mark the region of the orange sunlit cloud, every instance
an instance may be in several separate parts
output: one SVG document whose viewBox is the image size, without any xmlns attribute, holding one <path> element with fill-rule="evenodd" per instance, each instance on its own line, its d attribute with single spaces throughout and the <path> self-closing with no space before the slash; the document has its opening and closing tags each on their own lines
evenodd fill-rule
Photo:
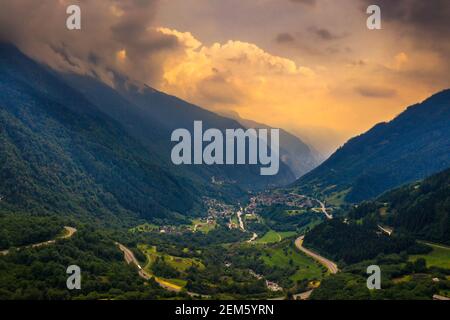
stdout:
<svg viewBox="0 0 450 320">
<path fill-rule="evenodd" d="M 333 143 L 340 143 L 344 139 L 361 132 L 380 121 L 389 120 L 403 110 L 407 105 L 426 97 L 430 93 L 409 82 L 398 83 L 396 78 L 402 70 L 409 68 L 410 59 L 404 51 L 392 56 L 385 67 L 376 63 L 366 62 L 364 66 L 357 65 L 307 66 L 299 66 L 294 61 L 268 53 L 254 44 L 231 40 L 223 44 L 215 43 L 209 46 L 203 44 L 190 33 L 163 28 L 158 28 L 161 33 L 176 36 L 179 42 L 183 44 L 184 50 L 166 61 L 162 81 L 157 85 L 160 89 L 216 111 L 224 112 L 231 110 L 238 113 L 241 117 L 286 128 L 294 132 L 302 132 L 300 128 L 326 128 L 342 134 Z M 420 58 L 416 58 L 413 63 L 420 64 Z"/>
<path fill-rule="evenodd" d="M 127 55 L 126 50 L 123 49 L 117 52 L 117 57 L 119 61 L 124 61 L 126 59 Z"/>
<path fill-rule="evenodd" d="M 388 121 L 412 104 L 421 101 L 437 91 L 450 87 L 450 45 L 448 39 L 450 5 L 444 0 L 436 0 L 421 8 L 419 18 L 415 9 L 420 0 L 379 0 L 384 21 L 382 30 L 370 31 L 366 26 L 368 0 L 312 1 L 267 0 L 249 1 L 181 0 L 99 1 L 79 0 L 82 7 L 83 26 L 80 32 L 68 32 L 65 27 L 67 1 L 44 1 L 37 6 L 34 0 L 6 1 L 0 12 L 0 39 L 13 42 L 26 53 L 58 70 L 90 75 L 114 87 L 117 76 L 173 94 L 211 110 L 229 114 L 237 112 L 241 117 L 290 130 L 325 153 L 329 153 L 352 136 L 359 134 L 381 121 Z M 35 8 L 31 17 L 28 13 L 29 7 Z"/>
</svg>

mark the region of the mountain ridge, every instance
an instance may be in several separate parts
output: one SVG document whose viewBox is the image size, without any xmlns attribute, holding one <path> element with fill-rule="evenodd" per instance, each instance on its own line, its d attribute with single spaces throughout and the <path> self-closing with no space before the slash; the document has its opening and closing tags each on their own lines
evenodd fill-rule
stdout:
<svg viewBox="0 0 450 320">
<path fill-rule="evenodd" d="M 341 193 L 347 202 L 357 202 L 378 196 L 385 191 L 403 184 L 424 178 L 442 170 L 450 166 L 450 101 L 450 88 L 435 94 L 421 103 L 411 106 L 390 122 L 379 123 L 365 133 L 351 139 L 338 150 L 320 166 L 295 182 L 293 186 L 299 188 L 303 192 L 321 194 L 327 197 Z"/>
<path fill-rule="evenodd" d="M 127 220 L 141 218 L 156 218 L 179 217 L 180 213 L 189 214 L 198 200 L 194 185 L 185 179 L 176 178 L 166 170 L 158 166 L 151 154 L 145 151 L 141 144 L 132 138 L 112 119 L 102 113 L 74 89 L 61 82 L 43 67 L 25 56 L 12 46 L 0 45 L 0 152 L 0 195 L 0 212 L 23 212 L 35 214 L 69 214 L 95 220 Z"/>
<path fill-rule="evenodd" d="M 221 116 L 175 97 L 156 90 L 147 86 L 143 88 L 132 85 L 118 84 L 116 90 L 94 78 L 72 74 L 62 74 L 61 78 L 84 94 L 91 102 L 99 106 L 102 111 L 121 123 L 131 135 L 148 147 L 151 153 L 161 155 L 161 160 L 167 163 L 168 167 L 183 176 L 208 184 L 213 179 L 226 182 L 229 188 L 239 187 L 248 190 L 255 188 L 262 189 L 272 186 L 286 185 L 294 181 L 295 177 L 287 165 L 280 161 L 280 172 L 274 176 L 260 176 L 258 167 L 251 165 L 238 165 L 186 166 L 172 166 L 170 159 L 170 151 L 173 145 L 170 138 L 172 131 L 179 128 L 185 128 L 192 132 L 194 121 L 202 121 L 204 129 L 215 128 L 223 131 L 227 129 L 245 129 L 237 121 Z M 124 101 L 121 106 L 117 105 L 118 98 L 111 103 L 117 106 L 115 113 L 108 106 L 111 101 L 106 97 L 115 95 Z M 108 93 L 99 94 L 100 90 Z M 127 126 L 127 122 L 133 124 Z"/>
<path fill-rule="evenodd" d="M 450 244 L 450 168 L 418 182 L 412 183 L 389 191 L 373 201 L 364 202 L 356 208 L 350 211 L 349 217 L 353 219 L 364 219 L 368 221 L 376 221 L 377 223 L 389 226 L 395 230 L 403 230 L 412 234 L 420 239 L 442 243 Z"/>
<path fill-rule="evenodd" d="M 295 175 L 297 179 L 309 172 L 320 164 L 323 160 L 323 156 L 311 146 L 306 143 L 298 137 L 286 130 L 280 128 L 280 156 L 283 162 L 287 164 Z M 261 123 L 255 121 L 242 118 L 236 113 L 226 113 L 223 115 L 233 118 L 247 128 L 258 129 L 271 129 L 274 127 Z"/>
</svg>

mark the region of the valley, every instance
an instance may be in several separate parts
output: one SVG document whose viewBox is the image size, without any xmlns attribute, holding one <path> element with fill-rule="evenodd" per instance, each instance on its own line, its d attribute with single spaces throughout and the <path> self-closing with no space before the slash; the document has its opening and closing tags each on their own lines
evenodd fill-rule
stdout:
<svg viewBox="0 0 450 320">
<path fill-rule="evenodd" d="M 116 249 L 123 254 L 122 259 L 132 268 L 135 275 L 140 277 L 143 284 L 154 281 L 161 289 L 177 296 L 199 299 L 300 299 L 328 299 L 329 295 L 342 298 L 341 293 L 330 289 L 330 282 L 349 281 L 349 277 L 356 277 L 355 292 L 363 293 L 363 279 L 355 275 L 355 270 L 373 262 L 363 262 L 369 257 L 347 263 L 340 259 L 331 261 L 339 256 L 328 253 L 327 249 L 318 247 L 310 239 L 305 246 L 305 234 L 308 239 L 316 235 L 307 231 L 317 226 L 340 223 L 344 226 L 353 223 L 346 218 L 344 223 L 338 221 L 342 218 L 330 215 L 334 208 L 329 208 L 320 200 L 304 195 L 273 190 L 249 195 L 248 202 L 238 202 L 234 206 L 213 198 L 203 199 L 208 205 L 203 218 L 194 218 L 189 225 L 158 225 L 146 223 L 129 229 L 126 233 L 119 232 L 113 237 L 122 243 L 115 242 Z M 385 257 L 372 257 L 387 269 L 392 286 L 383 297 L 395 290 L 400 291 L 417 283 L 442 289 L 426 289 L 435 294 L 416 291 L 423 297 L 445 297 L 448 293 L 447 285 L 450 275 L 450 249 L 445 245 L 423 242 L 433 250 L 418 254 L 405 254 L 395 251 Z M 309 216 L 294 230 L 283 230 L 280 220 L 294 218 L 302 220 Z M 66 227 L 65 238 L 70 239 L 77 229 Z M 390 234 L 377 230 L 388 238 L 397 237 L 397 232 Z M 41 245 L 28 246 L 29 250 L 41 250 Z M 266 214 L 273 211 L 282 215 Z M 340 239 L 336 234 L 329 239 Z M 374 225 L 374 233 L 380 226 Z M 365 297 L 378 298 L 377 294 L 370 296 Z M 385 223 L 382 228 L 387 228 Z"/>
<path fill-rule="evenodd" d="M 190 128 L 195 121 L 201 121 L 205 129 L 217 128 L 220 134 L 230 129 L 245 130 L 242 124 L 146 86 L 124 81 L 110 87 L 95 77 L 58 73 L 31 59 L 10 44 L 0 44 L 0 268 L 0 299 L 63 300 L 228 299 L 325 299 L 429 299 L 449 296 L 450 195 L 449 120 L 450 90 L 443 91 L 408 109 L 388 123 L 380 123 L 370 130 L 350 140 L 319 166 L 313 151 L 297 138 L 285 132 L 280 135 L 280 151 L 287 162 L 280 161 L 276 176 L 262 176 L 258 167 L 243 165 L 178 166 L 170 161 L 170 133 L 179 128 Z M 77 264 L 83 272 L 83 286 L 79 291 L 67 291 L 65 270 L 68 264 Z M 368 265 L 379 265 L 383 274 L 383 290 L 368 290 L 366 283 Z M 303 159 L 308 162 L 292 171 L 290 167 Z M 254 127 L 265 126 L 240 120 Z"/>
<path fill-rule="evenodd" d="M 231 205 L 217 200 L 208 199 L 208 216 L 192 223 L 199 227 L 198 221 L 215 226 L 205 234 L 222 229 L 224 233 L 215 248 L 221 248 L 226 259 L 222 260 L 229 276 L 235 272 L 247 273 L 257 281 L 261 281 L 258 297 L 268 299 L 322 299 L 327 297 L 330 292 L 329 283 L 335 281 L 348 281 L 349 274 L 374 262 L 363 262 L 372 259 L 378 259 L 378 264 L 386 264 L 389 280 L 392 286 L 383 297 L 393 292 L 402 292 L 408 286 L 425 285 L 428 291 L 445 296 L 448 285 L 450 253 L 447 246 L 425 242 L 423 246 L 399 230 L 382 221 L 366 226 L 360 212 L 365 212 L 366 206 L 355 207 L 348 215 L 343 215 L 340 208 L 332 206 L 327 207 L 324 201 L 286 189 L 275 189 L 249 195 L 248 200 Z M 328 248 L 311 241 L 324 228 L 330 228 L 329 224 L 333 225 L 332 233 L 325 235 L 328 240 L 321 238 L 320 242 L 331 242 Z M 241 295 L 212 292 L 203 288 L 202 294 L 218 298 L 237 298 Z M 179 273 L 184 279 L 172 280 L 176 283 L 191 287 L 189 274 L 183 276 Z M 383 210 L 377 210 L 383 220 L 391 216 L 386 206 L 387 202 L 383 202 Z M 243 235 L 237 240 L 226 239 L 229 232 L 237 232 Z M 193 235 L 206 233 L 195 227 L 184 231 Z M 203 261 L 205 268 L 220 268 L 220 264 Z M 356 278 L 358 285 L 355 292 L 364 292 L 362 279 Z M 431 299 L 433 294 L 418 290 L 417 294 Z M 403 282 L 397 280 L 399 274 L 405 274 Z M 376 299 L 382 296 L 374 294 L 366 296 Z M 196 272 L 209 272 L 197 267 Z M 346 253 L 346 241 L 351 254 Z M 381 255 L 380 251 L 385 251 L 386 259 Z M 201 262 L 205 252 L 197 258 Z M 333 291 L 332 295 L 338 296 L 342 294 Z M 202 249 L 208 252 L 210 244 Z M 227 276 L 219 272 L 219 278 Z M 426 265 L 418 267 L 424 260 Z M 332 238 L 338 243 L 333 245 Z M 415 276 L 415 273 L 427 274 Z M 370 243 L 370 248 L 363 248 Z M 305 234 L 308 241 L 305 245 Z M 285 221 L 289 221 L 287 228 Z"/>
<path fill-rule="evenodd" d="M 247 202 L 233 205 L 227 204 L 217 199 L 204 198 L 204 202 L 207 208 L 207 217 L 192 220 L 192 225 L 160 227 L 145 225 L 130 229 L 131 233 L 146 237 L 159 235 L 159 237 L 209 235 L 222 228 L 224 234 L 223 239 L 219 239 L 219 246 L 229 258 L 222 263 L 229 272 L 241 270 L 250 276 L 249 282 L 263 282 L 266 290 L 260 289 L 260 297 L 266 296 L 269 300 L 275 294 L 286 293 L 292 290 L 297 294 L 296 290 L 300 290 L 317 287 L 322 277 L 326 275 L 325 268 L 320 265 L 324 262 L 302 247 L 297 246 L 298 231 L 271 230 L 265 221 L 274 218 L 264 218 L 264 211 L 273 206 L 286 206 L 284 214 L 288 217 L 299 217 L 305 215 L 311 215 L 315 224 L 319 220 L 330 219 L 329 209 L 319 200 L 302 195 L 264 192 L 256 194 L 250 196 Z M 203 261 L 201 253 L 196 259 L 195 250 L 185 246 L 171 249 L 167 252 L 180 252 L 178 256 L 157 253 L 157 246 L 151 247 L 142 243 L 136 247 L 145 256 L 144 261 L 133 260 L 139 274 L 144 275 L 146 279 L 153 277 L 162 287 L 172 290 L 190 292 L 190 268 L 200 273 L 208 273 L 205 269 L 219 267 L 216 263 L 212 265 Z M 242 234 L 241 240 L 229 242 L 226 233 L 237 232 Z M 157 277 L 154 272 L 158 273 L 160 263 L 164 263 L 164 273 L 159 273 Z M 240 254 L 241 249 L 244 252 L 251 252 L 251 257 L 246 258 Z M 210 296 L 207 291 L 199 291 L 202 296 Z M 209 244 L 202 250 L 209 250 Z M 302 288 L 294 289 L 301 284 Z M 228 281 L 236 281 L 231 277 Z M 288 279 L 282 277 L 287 274 Z M 173 272 L 167 272 L 170 268 Z M 223 294 L 218 292 L 219 296 Z"/>
</svg>

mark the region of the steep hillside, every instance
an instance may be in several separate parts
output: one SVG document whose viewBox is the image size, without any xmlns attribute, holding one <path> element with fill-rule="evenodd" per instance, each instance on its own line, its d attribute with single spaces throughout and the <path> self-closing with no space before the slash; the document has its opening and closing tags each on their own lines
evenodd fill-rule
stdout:
<svg viewBox="0 0 450 320">
<path fill-rule="evenodd" d="M 228 192 L 236 193 L 236 188 L 253 189 L 261 189 L 271 186 L 278 186 L 292 183 L 295 179 L 294 175 L 286 164 L 280 162 L 280 169 L 278 174 L 274 176 L 260 176 L 259 166 L 247 165 L 181 166 L 177 167 L 171 166 L 170 151 L 174 144 L 170 140 L 172 131 L 179 128 L 185 128 L 192 132 L 194 121 L 202 120 L 204 130 L 211 128 L 216 128 L 221 130 L 243 128 L 243 126 L 234 120 L 223 117 L 174 97 L 163 93 L 146 86 L 138 87 L 123 79 L 117 78 L 116 88 L 112 88 L 93 78 L 70 74 L 61 75 L 67 83 L 81 92 L 94 104 L 101 110 L 121 123 L 127 131 L 145 145 L 151 153 L 157 156 L 173 170 L 180 174 L 195 180 L 209 187 L 217 189 L 217 185 L 211 185 L 212 180 L 221 182 L 221 187 L 217 190 L 222 193 L 224 188 L 229 188 Z"/>
<path fill-rule="evenodd" d="M 175 218 L 192 210 L 195 204 L 196 188 L 185 179 L 177 178 L 157 165 L 157 159 L 147 152 L 143 146 L 124 131 L 118 123 L 102 113 L 79 93 L 63 83 L 44 68 L 27 58 L 12 46 L 2 44 L 0 48 L 0 210 L 4 212 L 49 213 L 66 214 L 112 222 L 114 217 L 125 220 L 135 217 L 154 219 Z"/>
<path fill-rule="evenodd" d="M 394 230 L 403 230 L 408 232 L 421 239 L 450 244 L 450 170 L 445 171 L 432 176 L 420 182 L 413 183 L 389 192 L 383 195 L 375 201 L 365 202 L 350 212 L 350 217 L 356 219 L 364 219 L 368 221 L 374 221 L 394 228 Z"/>
<path fill-rule="evenodd" d="M 379 124 L 366 133 L 354 138 L 349 141 L 320 166 L 297 181 L 294 186 L 299 188 L 301 192 L 319 194 L 326 198 L 338 195 L 345 195 L 345 200 L 349 202 L 356 202 L 375 197 L 388 190 L 406 183 L 421 179 L 450 167 L 450 90 L 446 90 L 435 95 L 421 103 L 410 107 L 391 122 Z"/>
<path fill-rule="evenodd" d="M 304 240 L 306 247 L 315 249 L 315 250 L 336 261 L 343 261 L 350 264 L 373 258 L 380 254 L 384 254 L 399 253 L 403 251 L 416 252 L 421 252 L 424 248 L 416 243 L 414 238 L 404 235 L 396 235 L 390 237 L 380 232 L 376 232 L 376 228 L 366 225 L 361 225 L 353 223 L 346 223 L 336 219 L 322 223 L 307 233 Z"/>
</svg>

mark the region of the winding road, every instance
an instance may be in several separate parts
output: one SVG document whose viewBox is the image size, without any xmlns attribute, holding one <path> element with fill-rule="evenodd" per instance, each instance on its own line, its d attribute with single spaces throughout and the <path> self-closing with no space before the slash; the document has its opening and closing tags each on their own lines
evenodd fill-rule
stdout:
<svg viewBox="0 0 450 320">
<path fill-rule="evenodd" d="M 182 291 L 182 287 L 173 284 L 159 278 L 145 271 L 140 265 L 134 254 L 130 249 L 123 245 L 115 241 L 115 243 L 118 247 L 124 254 L 124 258 L 127 263 L 135 265 L 138 269 L 138 273 L 140 277 L 146 280 L 153 278 L 162 288 L 172 292 L 178 293 Z M 195 297 L 208 299 L 211 296 L 199 294 L 187 291 L 186 293 L 191 297 Z"/>
<path fill-rule="evenodd" d="M 389 236 L 391 236 L 393 232 L 393 228 L 388 227 L 384 227 L 380 225 L 378 225 L 378 228 L 383 232 Z"/>
<path fill-rule="evenodd" d="M 294 300 L 308 300 L 314 290 L 312 289 L 310 290 L 309 290 L 305 292 L 298 294 L 293 295 Z"/>
<path fill-rule="evenodd" d="M 312 251 L 303 247 L 303 244 L 304 236 L 301 236 L 295 240 L 295 245 L 298 249 L 318 262 L 323 265 L 328 269 L 331 274 L 336 274 L 339 270 L 336 263 L 315 253 Z"/>
<path fill-rule="evenodd" d="M 255 233 L 253 233 L 252 238 L 248 240 L 247 239 L 247 243 L 251 243 L 257 239 L 258 235 Z"/>
<path fill-rule="evenodd" d="M 332 261 L 321 256 L 308 249 L 307 249 L 303 246 L 304 236 L 305 235 L 298 237 L 295 241 L 295 245 L 297 248 L 308 256 L 319 262 L 321 264 L 325 266 L 331 274 L 336 274 L 339 270 L 336 263 L 332 262 Z M 294 300 L 308 300 L 314 290 L 315 289 L 312 289 L 305 292 L 293 295 Z"/>
<path fill-rule="evenodd" d="M 145 271 L 140 265 L 134 254 L 130 249 L 123 245 L 117 242 L 116 243 L 116 244 L 120 250 L 124 253 L 124 258 L 127 263 L 127 264 L 131 264 L 135 265 L 138 269 L 138 272 L 139 276 L 145 280 L 150 280 L 148 279 L 154 278 L 157 283 L 163 288 L 169 291 L 176 292 L 178 292 L 177 293 L 181 291 L 181 287 L 176 286 L 174 285 L 170 285 L 169 283 L 158 278 Z"/>
<path fill-rule="evenodd" d="M 438 300 L 449 301 L 450 299 L 449 297 L 447 297 L 435 294 L 434 296 L 433 294 L 433 300 Z"/>
<path fill-rule="evenodd" d="M 18 250 L 26 248 L 38 248 L 44 246 L 50 245 L 56 243 L 57 240 L 70 238 L 71 237 L 77 232 L 77 229 L 72 227 L 66 226 L 64 227 L 65 233 L 65 234 L 56 238 L 55 239 L 26 246 L 18 248 L 17 247 Z M 3 250 L 5 251 L 0 251 L 0 255 L 7 255 L 9 254 L 9 250 Z"/>
<path fill-rule="evenodd" d="M 242 217 L 243 212 L 242 211 L 243 209 L 242 208 L 237 212 L 237 216 L 239 221 L 240 228 L 244 231 L 245 231 L 245 227 L 243 222 Z"/>
<path fill-rule="evenodd" d="M 324 213 L 327 218 L 327 219 L 331 220 L 333 219 L 333 215 L 328 213 L 327 210 L 327 209 L 324 203 L 317 199 L 315 199 L 320 205 L 321 206 L 320 210 Z"/>
</svg>

